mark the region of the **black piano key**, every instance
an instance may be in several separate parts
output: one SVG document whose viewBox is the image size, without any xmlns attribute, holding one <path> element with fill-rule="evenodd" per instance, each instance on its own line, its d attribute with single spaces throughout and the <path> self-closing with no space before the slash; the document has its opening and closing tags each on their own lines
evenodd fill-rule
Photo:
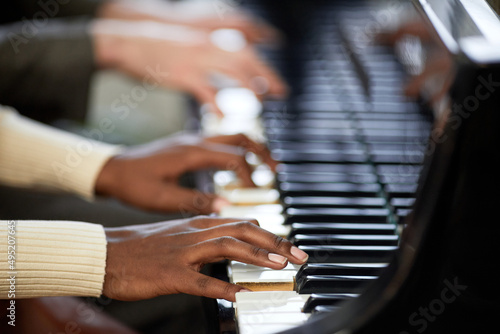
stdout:
<svg viewBox="0 0 500 334">
<path fill-rule="evenodd" d="M 308 263 L 336 262 L 341 263 L 351 263 L 356 262 L 360 263 L 389 262 L 398 246 L 358 246 L 316 245 L 312 246 L 307 245 L 303 246 L 298 247 L 309 255 Z"/>
<path fill-rule="evenodd" d="M 421 113 L 400 113 L 402 114 L 394 113 L 371 112 L 365 113 L 357 112 L 352 114 L 354 118 L 360 121 L 367 121 L 374 120 L 382 122 L 387 121 L 407 121 L 405 122 L 418 121 L 416 122 L 426 119 Z M 429 123 L 429 127 L 433 123 Z"/>
<path fill-rule="evenodd" d="M 285 211 L 286 217 L 285 224 L 290 224 L 294 223 L 311 221 L 320 222 L 348 222 L 371 223 L 378 223 L 387 222 L 390 213 L 389 209 L 381 208 L 383 209 L 357 208 L 287 208 Z"/>
<path fill-rule="evenodd" d="M 336 293 L 338 294 L 333 293 L 325 294 L 313 293 L 308 299 L 301 310 L 305 313 L 311 313 L 317 307 L 321 306 L 325 306 L 334 307 L 347 300 L 358 297 L 358 294 L 350 294 Z"/>
<path fill-rule="evenodd" d="M 323 207 L 356 208 L 380 208 L 385 206 L 386 202 L 385 198 L 377 197 L 335 197 L 327 196 L 329 197 L 321 196 L 304 196 L 300 197 L 286 197 L 282 200 L 286 208 L 295 208 L 308 207 L 306 208 Z"/>
<path fill-rule="evenodd" d="M 326 129 L 350 129 L 354 128 L 353 122 L 349 120 L 342 120 L 336 119 L 332 120 L 324 119 L 306 119 L 302 118 L 302 119 L 292 121 L 288 124 L 287 128 L 292 128 L 295 126 L 298 128 L 305 128 Z"/>
<path fill-rule="evenodd" d="M 398 136 L 397 134 L 386 134 L 383 133 L 379 134 L 363 134 L 363 140 L 369 142 L 398 142 L 402 143 L 409 142 L 422 142 L 427 141 L 427 136 L 418 134 L 410 134 Z"/>
<path fill-rule="evenodd" d="M 344 112 L 308 112 L 304 113 L 301 113 L 296 115 L 293 119 L 298 121 L 303 120 L 345 120 L 349 119 L 349 114 Z"/>
<path fill-rule="evenodd" d="M 309 93 L 331 93 L 331 92 L 336 90 L 336 86 L 329 84 L 313 84 L 315 85 L 304 86 L 301 91 L 306 94 Z"/>
<path fill-rule="evenodd" d="M 326 138 L 330 138 L 333 136 L 351 136 L 356 135 L 356 130 L 352 128 L 327 129 L 305 128 L 304 127 L 298 128 L 290 128 L 277 128 L 269 129 L 269 134 L 273 136 L 277 135 L 281 135 L 285 136 L 288 135 L 292 135 L 296 138 L 313 138 L 317 137 L 318 139 L 323 136 Z"/>
<path fill-rule="evenodd" d="M 391 235 L 396 233 L 396 226 L 391 224 L 380 224 L 358 223 L 314 223 L 295 223 L 291 225 L 291 231 L 288 239 L 290 239 L 294 236 L 300 234 L 353 234 L 376 235 Z"/>
<path fill-rule="evenodd" d="M 356 123 L 357 127 L 367 129 L 423 129 L 428 130 L 429 126 L 429 122 L 421 120 L 408 120 L 404 119 L 400 120 L 382 120 L 379 119 L 375 120 L 361 120 Z"/>
<path fill-rule="evenodd" d="M 278 173 L 277 178 L 278 182 L 286 182 L 313 183 L 375 183 L 379 180 L 375 174 L 363 173 L 354 173 L 350 174 L 344 173 Z"/>
<path fill-rule="evenodd" d="M 376 153 L 370 154 L 370 159 L 373 163 L 378 164 L 416 164 L 421 165 L 424 159 L 424 153 L 420 151 L 391 151 L 393 152 Z"/>
<path fill-rule="evenodd" d="M 321 153 L 325 150 L 364 150 L 364 145 L 360 143 L 356 142 L 328 142 L 324 141 L 302 142 L 286 141 L 288 142 L 270 142 L 269 147 L 272 151 L 281 149 L 283 150 L 302 151 L 300 152 L 311 150 L 319 150 L 315 153 Z"/>
<path fill-rule="evenodd" d="M 278 165 L 277 170 L 278 172 L 301 173 L 311 172 L 320 173 L 373 173 L 374 171 L 373 166 L 366 164 L 334 164 L 336 163 L 328 164 L 316 164 L 311 163 L 307 164 L 282 164 Z"/>
<path fill-rule="evenodd" d="M 354 141 L 357 139 L 356 130 L 352 129 L 345 129 L 334 131 L 330 130 L 318 132 L 315 132 L 314 129 L 304 129 L 301 131 L 293 130 L 289 130 L 277 128 L 273 130 L 271 128 L 268 132 L 267 136 L 270 141 L 311 141 L 315 140 L 330 141 Z"/>
<path fill-rule="evenodd" d="M 383 270 L 388 266 L 384 263 L 313 263 L 305 263 L 299 270 L 296 275 L 296 280 L 299 280 L 303 277 L 310 275 L 340 275 L 363 276 L 379 276 Z"/>
<path fill-rule="evenodd" d="M 297 281 L 296 290 L 299 294 L 324 293 L 360 293 L 366 285 L 366 284 L 371 282 L 378 277 L 376 276 L 358 276 L 336 275 L 308 275 L 299 283 Z"/>
<path fill-rule="evenodd" d="M 410 209 L 397 209 L 396 212 L 396 216 L 398 220 L 398 224 L 404 224 L 405 222 L 405 218 L 413 211 Z"/>
<path fill-rule="evenodd" d="M 399 113 L 403 114 L 410 113 L 418 113 L 419 111 L 418 106 L 414 103 L 409 102 L 407 103 L 377 103 L 372 105 L 372 111 L 374 112 L 393 113 Z"/>
<path fill-rule="evenodd" d="M 377 129 L 363 128 L 359 130 L 362 135 L 366 138 L 368 142 L 394 142 L 407 142 L 412 143 L 425 142 L 429 135 L 429 130 L 427 129 L 387 129 Z M 414 139 L 422 139 L 422 141 L 417 141 Z M 373 137 L 376 140 L 368 140 Z"/>
<path fill-rule="evenodd" d="M 342 235 L 338 234 L 328 235 L 302 235 L 298 234 L 289 240 L 296 246 L 311 245 L 362 245 L 367 246 L 371 245 L 376 246 L 398 246 L 399 237 L 395 235 Z"/>
<path fill-rule="evenodd" d="M 313 314 L 317 314 L 328 313 L 336 311 L 339 307 L 337 306 L 317 305 L 311 312 Z"/>
<path fill-rule="evenodd" d="M 285 163 L 312 162 L 325 162 L 330 163 L 334 162 L 363 163 L 368 161 L 368 156 L 362 151 L 356 151 L 354 150 L 350 151 L 334 152 L 330 150 L 322 153 L 311 150 L 311 152 L 292 151 L 280 150 L 273 150 L 272 155 L 273 159 Z"/>
<path fill-rule="evenodd" d="M 280 183 L 280 189 L 283 196 L 314 196 L 320 194 L 324 196 L 346 196 L 344 195 L 365 197 L 367 196 L 374 197 L 378 195 L 381 189 L 381 185 L 374 183 L 359 184 L 353 183 L 319 183 L 315 184 L 288 182 Z"/>
<path fill-rule="evenodd" d="M 403 152 L 408 151 L 425 151 L 426 145 L 421 144 L 417 143 L 413 143 L 367 143 L 366 145 L 370 153 L 382 153 L 387 151 L 391 152 L 392 151 L 399 151 Z"/>
</svg>

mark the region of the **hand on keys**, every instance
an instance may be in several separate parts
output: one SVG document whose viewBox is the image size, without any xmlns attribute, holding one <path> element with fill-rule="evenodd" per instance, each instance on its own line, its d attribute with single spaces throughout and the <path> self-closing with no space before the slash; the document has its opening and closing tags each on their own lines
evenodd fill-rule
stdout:
<svg viewBox="0 0 500 334">
<path fill-rule="evenodd" d="M 110 298 L 122 300 L 134 300 L 150 298 L 161 295 L 183 293 L 235 301 L 235 293 L 246 290 L 243 287 L 225 282 L 199 273 L 204 264 L 229 259 L 274 269 L 283 269 L 289 261 L 295 264 L 304 264 L 307 260 L 307 254 L 295 247 L 288 241 L 260 228 L 257 221 L 245 221 L 229 218 L 205 217 L 195 217 L 195 218 L 119 228 L 105 228 L 108 241 L 106 271 L 103 294 Z"/>
<path fill-rule="evenodd" d="M 161 212 L 188 212 L 198 214 L 207 214 L 216 212 L 229 203 L 221 197 L 182 187 L 179 183 L 179 178 L 185 173 L 203 169 L 214 168 L 235 171 L 245 187 L 255 186 L 251 177 L 252 169 L 245 158 L 246 152 L 253 152 L 274 170 L 276 163 L 271 157 L 269 150 L 263 145 L 251 140 L 243 135 L 230 135 L 205 138 L 195 135 L 180 135 L 163 139 L 139 146 L 128 148 L 121 154 L 110 159 L 103 167 L 96 181 L 95 189 L 97 194 L 114 197 L 124 202 L 143 209 Z"/>
</svg>

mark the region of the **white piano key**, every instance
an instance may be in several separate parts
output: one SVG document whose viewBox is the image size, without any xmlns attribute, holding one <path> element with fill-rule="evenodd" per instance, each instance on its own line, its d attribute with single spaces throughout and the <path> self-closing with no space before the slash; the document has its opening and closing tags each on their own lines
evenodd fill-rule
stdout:
<svg viewBox="0 0 500 334">
<path fill-rule="evenodd" d="M 237 293 L 236 297 L 238 324 L 240 334 L 263 333 L 275 333 L 304 323 L 310 315 L 300 312 L 309 295 L 300 295 L 292 291 L 282 291 L 278 292 L 274 291 L 272 292 L 252 292 Z"/>
<path fill-rule="evenodd" d="M 219 171 L 214 174 L 214 184 L 216 191 L 229 190 L 229 189 L 242 188 L 241 184 L 241 180 L 237 177 L 236 173 L 232 171 Z M 252 179 L 256 186 L 260 188 L 272 188 L 274 181 L 275 176 L 274 172 L 264 165 L 259 165 L 252 173 Z"/>
<path fill-rule="evenodd" d="M 216 101 L 217 105 L 224 114 L 226 117 L 233 117 L 249 119 L 258 119 L 262 110 L 262 105 L 256 96 L 254 92 L 246 88 L 225 88 L 220 90 L 219 90 L 216 96 Z"/>
<path fill-rule="evenodd" d="M 274 270 L 274 269 L 248 264 L 242 262 L 236 261 L 231 261 L 229 267 L 230 268 L 232 272 L 258 271 L 268 270 L 270 271 Z M 297 271 L 300 269 L 301 265 L 293 264 L 289 262 L 286 267 L 281 270 L 293 270 Z"/>
<path fill-rule="evenodd" d="M 236 293 L 237 315 L 251 313 L 269 313 L 273 312 L 280 313 L 295 313 L 300 314 L 303 306 L 309 297 L 310 295 L 307 294 L 301 295 L 294 291 L 261 291 L 257 292 L 240 292 Z"/>
<path fill-rule="evenodd" d="M 222 209 L 220 213 L 220 217 L 235 218 L 249 218 L 256 219 L 259 223 L 260 227 L 275 234 L 285 238 L 289 235 L 291 227 L 283 224 L 284 222 L 284 217 L 281 213 L 283 209 L 280 204 L 270 204 L 268 205 L 258 205 L 254 206 L 250 205 L 246 206 L 239 205 L 228 206 Z"/>
<path fill-rule="evenodd" d="M 285 330 L 295 327 L 296 325 L 292 324 L 288 324 L 284 323 L 286 324 L 265 324 L 261 325 L 257 324 L 247 324 L 239 326 L 239 334 L 271 334 L 278 333 Z"/>
<path fill-rule="evenodd" d="M 264 131 L 260 120 L 251 118 L 247 118 L 228 116 L 218 120 L 214 114 L 214 117 L 208 117 L 203 119 L 203 133 L 208 136 L 217 135 L 230 135 L 242 133 L 246 135 L 250 138 L 257 141 L 262 141 L 264 137 Z"/>
<path fill-rule="evenodd" d="M 239 284 L 254 291 L 270 291 L 274 290 L 279 291 L 289 291 L 293 290 L 294 284 L 294 278 L 301 266 L 289 263 L 284 269 L 279 270 L 247 264 L 236 261 L 232 261 L 227 268 L 228 277 L 232 283 Z"/>
<path fill-rule="evenodd" d="M 247 45 L 247 41 L 243 33 L 238 30 L 232 29 L 218 29 L 211 32 L 210 37 L 211 42 L 215 45 L 223 50 L 230 52 L 236 52 L 241 50 Z"/>
<path fill-rule="evenodd" d="M 264 204 L 262 205 L 236 206 L 227 206 L 222 209 L 220 214 L 226 217 L 234 216 L 235 217 L 246 217 L 254 214 L 263 215 L 281 215 L 283 209 L 282 205 L 278 204 Z"/>
<path fill-rule="evenodd" d="M 272 271 L 264 270 L 262 271 L 233 272 L 231 277 L 232 283 L 238 284 L 243 282 L 256 283 L 284 283 L 288 282 L 293 284 L 293 280 L 296 274 L 296 270 L 274 270 Z"/>
<path fill-rule="evenodd" d="M 278 203 L 279 197 L 279 192 L 275 189 L 253 188 L 247 188 L 243 189 L 223 190 L 218 194 L 224 197 L 233 204 L 238 205 L 248 205 L 267 204 L 271 204 Z"/>
<path fill-rule="evenodd" d="M 262 325 L 265 324 L 288 324 L 296 326 L 302 324 L 307 320 L 308 316 L 304 313 L 278 313 L 274 312 L 272 313 L 262 313 L 258 314 L 254 313 L 244 313 L 238 315 L 238 321 L 241 326 L 252 326 L 256 324 Z"/>
</svg>

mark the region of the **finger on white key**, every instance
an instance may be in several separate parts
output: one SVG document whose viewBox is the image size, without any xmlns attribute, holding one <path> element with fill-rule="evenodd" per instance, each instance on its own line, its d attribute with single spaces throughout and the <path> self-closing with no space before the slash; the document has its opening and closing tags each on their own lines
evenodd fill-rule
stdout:
<svg viewBox="0 0 500 334">
<path fill-rule="evenodd" d="M 290 291 L 294 289 L 295 284 L 294 279 L 301 265 L 297 265 L 288 262 L 286 267 L 278 271 L 268 268 L 251 265 L 237 261 L 231 261 L 231 262 L 228 268 L 228 276 L 231 282 L 237 284 L 253 291 Z"/>
<path fill-rule="evenodd" d="M 270 271 L 265 270 L 261 271 L 233 272 L 231 279 L 233 283 L 253 291 L 293 291 L 294 287 L 294 279 L 296 272 L 288 270 L 280 270 Z"/>
<path fill-rule="evenodd" d="M 238 188 L 242 188 L 241 182 L 234 171 L 217 171 L 214 175 L 214 184 L 217 191 L 224 190 L 229 190 Z M 274 173 L 267 168 L 260 168 L 253 171 L 251 176 L 253 181 L 257 187 L 264 188 L 271 188 L 273 184 L 274 180 Z"/>
<path fill-rule="evenodd" d="M 256 205 L 254 206 L 250 205 L 246 206 L 238 205 L 230 205 L 223 208 L 220 212 L 220 217 L 236 217 L 256 219 L 261 227 L 262 228 L 282 237 L 285 238 L 290 234 L 290 226 L 284 224 L 284 216 L 282 215 L 283 207 L 279 204 L 268 204 L 266 205 Z"/>
</svg>

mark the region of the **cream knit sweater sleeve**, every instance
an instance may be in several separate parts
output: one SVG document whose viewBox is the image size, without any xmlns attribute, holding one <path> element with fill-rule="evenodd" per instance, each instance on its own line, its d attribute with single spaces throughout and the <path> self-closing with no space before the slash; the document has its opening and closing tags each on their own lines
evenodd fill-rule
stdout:
<svg viewBox="0 0 500 334">
<path fill-rule="evenodd" d="M 72 296 L 100 296 L 104 280 L 106 255 L 106 240 L 103 227 L 99 225 L 77 222 L 31 221 L 0 221 L 0 299 L 71 295 Z M 118 147 L 93 141 L 52 128 L 30 120 L 21 116 L 11 109 L 0 106 L 0 183 L 16 186 L 34 188 L 34 187 L 74 193 L 91 200 L 94 195 L 94 186 L 97 176 L 105 162 L 118 151 Z"/>
<path fill-rule="evenodd" d="M 0 106 L 0 183 L 21 187 L 38 188 L 75 193 L 87 199 L 92 199 L 94 195 L 94 187 L 98 174 L 107 160 L 119 151 L 119 147 L 95 141 L 56 129 L 28 119 L 21 116 L 12 109 Z"/>
<path fill-rule="evenodd" d="M 0 299 L 9 299 L 30 298 L 46 296 L 100 296 L 104 282 L 106 255 L 106 239 L 102 225 L 78 222 L 57 221 L 12 221 L 0 221 Z"/>
</svg>

